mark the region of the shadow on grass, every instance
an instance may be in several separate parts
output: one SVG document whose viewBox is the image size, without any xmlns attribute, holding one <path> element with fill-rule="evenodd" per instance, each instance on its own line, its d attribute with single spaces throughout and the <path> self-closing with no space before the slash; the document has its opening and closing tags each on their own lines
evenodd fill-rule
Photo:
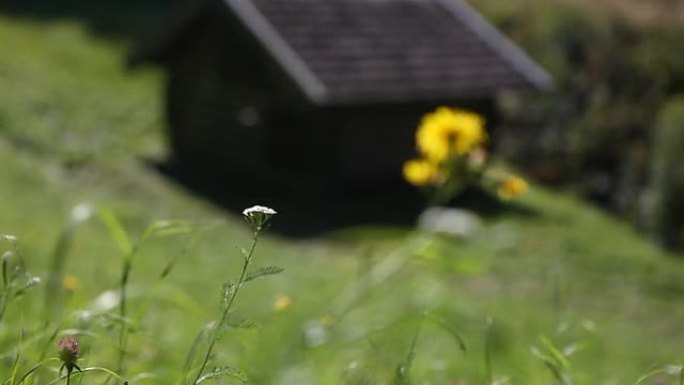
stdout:
<svg viewBox="0 0 684 385">
<path fill-rule="evenodd" d="M 378 187 L 362 189 L 319 184 L 315 185 L 292 182 L 268 183 L 237 174 L 219 173 L 206 167 L 169 162 L 147 161 L 147 164 L 172 181 L 234 215 L 241 215 L 242 210 L 255 204 L 267 205 L 279 211 L 278 220 L 274 222 L 271 231 L 286 237 L 301 238 L 319 236 L 334 231 L 357 226 L 374 226 L 408 228 L 415 226 L 418 217 L 424 208 L 424 199 L 416 189 L 401 181 L 391 182 Z M 465 192 L 450 205 L 471 210 L 487 218 L 503 215 L 518 215 L 534 217 L 536 213 L 526 206 L 504 203 L 479 189 L 473 189 Z"/>
</svg>

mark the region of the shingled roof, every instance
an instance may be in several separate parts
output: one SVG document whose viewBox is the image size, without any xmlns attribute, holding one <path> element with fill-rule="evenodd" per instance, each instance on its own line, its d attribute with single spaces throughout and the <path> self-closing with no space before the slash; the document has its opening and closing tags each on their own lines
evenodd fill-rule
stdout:
<svg viewBox="0 0 684 385">
<path fill-rule="evenodd" d="M 490 96 L 503 89 L 531 88 L 544 89 L 552 83 L 547 73 L 464 2 L 460 0 L 222 0 L 295 82 L 313 104 L 327 105 L 385 102 L 435 101 Z"/>
</svg>

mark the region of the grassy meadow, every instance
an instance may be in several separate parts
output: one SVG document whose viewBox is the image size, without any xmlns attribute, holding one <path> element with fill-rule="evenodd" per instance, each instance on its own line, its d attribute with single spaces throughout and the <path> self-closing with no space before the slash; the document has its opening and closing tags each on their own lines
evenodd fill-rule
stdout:
<svg viewBox="0 0 684 385">
<path fill-rule="evenodd" d="M 226 329 L 216 344 L 209 368 L 229 366 L 241 370 L 252 384 L 561 384 L 632 385 L 642 376 L 670 365 L 669 370 L 642 380 L 643 384 L 680 384 L 684 349 L 684 261 L 655 247 L 627 225 L 563 193 L 537 186 L 515 203 L 517 209 L 486 218 L 482 231 L 463 241 L 417 233 L 409 226 L 363 226 L 328 232 L 309 238 L 291 238 L 278 231 L 266 232 L 255 248 L 253 267 L 280 265 L 283 273 L 246 283 L 231 309 L 236 319 L 252 320 Z M 126 72 L 123 65 L 127 44 L 124 40 L 93 33 L 78 20 L 40 20 L 0 14 L 0 230 L 0 234 L 13 234 L 27 271 L 44 280 L 9 302 L 0 324 L 0 383 L 15 385 L 37 362 L 57 355 L 55 341 L 63 335 L 78 335 L 81 368 L 103 367 L 117 372 L 131 384 L 183 384 L 184 364 L 199 331 L 221 315 L 222 286 L 227 279 L 237 279 L 242 261 L 238 247 L 248 247 L 252 233 L 239 213 L 221 210 L 161 175 L 147 160 L 164 156 L 162 103 L 163 73 L 153 70 Z M 133 244 L 151 223 L 179 218 L 193 230 L 154 235 L 140 244 L 128 277 L 126 318 L 120 319 L 117 296 L 126 252 L 124 239 Z M 56 383 L 60 362 L 50 361 L 22 381 L 39 385 Z M 63 275 L 75 278 L 67 290 L 46 280 L 56 258 L 63 258 Z M 101 371 L 88 371 L 70 380 L 82 384 L 123 383 Z M 72 208 L 86 201 L 93 209 L 91 218 L 75 224 Z M 217 383 L 241 383 L 240 374 L 215 379 Z M 281 212 L 272 218 L 275 231 L 288 211 L 273 206 Z M 121 354 L 121 324 L 127 325 L 126 351 Z M 206 337 L 197 346 L 200 358 L 209 345 Z M 0 239 L 0 253 L 12 248 L 11 242 Z M 127 236 L 111 223 L 115 215 Z M 16 251 L 9 259 L 10 267 L 18 262 Z M 187 371 L 198 370 L 198 357 Z"/>
</svg>

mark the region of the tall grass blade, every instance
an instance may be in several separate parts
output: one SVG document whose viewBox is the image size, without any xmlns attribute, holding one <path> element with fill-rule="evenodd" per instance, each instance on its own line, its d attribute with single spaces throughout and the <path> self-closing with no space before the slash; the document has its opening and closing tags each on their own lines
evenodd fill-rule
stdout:
<svg viewBox="0 0 684 385">
<path fill-rule="evenodd" d="M 99 212 L 99 216 L 115 242 L 117 246 L 123 255 L 127 255 L 131 253 L 133 248 L 129 237 L 123 225 L 119 219 L 110 208 L 102 208 Z"/>
<path fill-rule="evenodd" d="M 453 337 L 457 343 L 459 347 L 462 352 L 467 352 L 468 350 L 467 346 L 464 340 L 458 332 L 443 318 L 433 314 L 426 314 L 426 318 L 439 326 L 449 333 Z"/>
<path fill-rule="evenodd" d="M 194 235 L 190 236 L 183 246 L 180 253 L 178 253 L 172 258 L 168 262 L 165 266 L 160 275 L 159 279 L 162 280 L 166 278 L 171 272 L 175 266 L 178 260 L 182 257 L 187 255 L 197 242 L 199 238 L 199 233 L 195 233 Z"/>
<path fill-rule="evenodd" d="M 18 370 L 18 366 L 20 357 L 20 352 L 17 352 L 13 361 L 12 370 L 12 375 L 10 379 L 10 385 L 14 385 Z"/>
<path fill-rule="evenodd" d="M 570 384 L 564 375 L 562 370 L 557 366 L 553 363 L 549 361 L 544 361 L 545 365 L 547 366 L 554 376 L 558 381 L 560 385 L 570 385 Z"/>
<path fill-rule="evenodd" d="M 409 350 L 404 360 L 397 366 L 393 383 L 395 385 L 408 385 L 411 383 L 410 378 L 410 372 L 414 359 L 415 359 L 417 342 L 422 322 L 422 318 L 418 326 L 415 333 Z"/>
<path fill-rule="evenodd" d="M 51 361 L 59 361 L 59 359 L 55 357 L 51 357 L 51 358 L 46 359 L 36 364 L 32 367 L 25 373 L 21 376 L 19 380 L 13 383 L 15 385 L 19 385 L 23 383 L 28 377 L 45 364 Z"/>
<path fill-rule="evenodd" d="M 492 385 L 493 381 L 493 377 L 491 359 L 491 355 L 493 327 L 493 321 L 492 317 L 487 317 L 487 324 L 485 333 L 484 360 L 485 384 L 488 385 Z"/>
<path fill-rule="evenodd" d="M 26 281 L 23 286 L 12 295 L 13 299 L 17 298 L 23 295 L 29 290 L 40 283 L 40 278 L 36 277 L 28 277 Z"/>
<path fill-rule="evenodd" d="M 64 268 L 72 243 L 75 226 L 67 224 L 62 230 L 52 252 L 50 269 L 46 278 L 46 282 L 44 296 L 44 314 L 45 324 L 48 324 L 50 320 L 57 313 L 56 306 L 59 302 L 61 291 L 59 287 Z"/>
<path fill-rule="evenodd" d="M 2 270 L 3 286 L 5 290 L 9 284 L 8 279 L 8 267 L 9 259 L 11 255 L 11 251 L 7 251 L 3 253 L 2 258 Z"/>
<path fill-rule="evenodd" d="M 531 350 L 532 354 L 541 360 L 544 364 L 551 372 L 554 377 L 560 384 L 565 385 L 569 385 L 567 379 L 564 375 L 564 371 L 553 357 L 545 354 L 540 351 L 535 347 L 532 347 Z"/>
<path fill-rule="evenodd" d="M 201 329 L 195 338 L 189 350 L 184 363 L 182 374 L 188 373 L 191 367 L 200 345 L 209 333 L 214 327 L 214 322 L 210 322 Z"/>
<path fill-rule="evenodd" d="M 189 233 L 192 231 L 192 227 L 186 221 L 180 220 L 158 220 L 149 225 L 143 232 L 139 239 L 138 243 L 142 243 L 152 237 L 165 237 Z"/>
<path fill-rule="evenodd" d="M 548 338 L 541 334 L 540 339 L 542 343 L 546 349 L 552 356 L 555 361 L 565 370 L 570 370 L 570 363 L 562 352 L 558 349 L 555 346 Z"/>
<path fill-rule="evenodd" d="M 14 385 L 15 381 L 18 371 L 19 366 L 19 362 L 21 355 L 21 350 L 18 346 L 17 351 L 13 364 L 11 380 L 11 384 Z M 20 326 L 19 331 L 19 346 L 21 346 L 24 339 L 24 321 L 22 316 L 19 326 Z"/>
<path fill-rule="evenodd" d="M 141 373 L 132 378 L 130 381 L 133 384 L 137 384 L 142 381 L 144 381 L 150 379 L 158 378 L 158 375 L 154 373 L 150 372 L 144 372 L 146 373 Z"/>
<path fill-rule="evenodd" d="M 640 385 L 653 376 L 658 374 L 667 373 L 667 369 L 663 368 L 659 368 L 661 369 L 656 369 L 649 372 L 648 372 L 637 379 L 637 381 L 632 385 Z"/>
<path fill-rule="evenodd" d="M 147 309 L 155 298 L 160 292 L 162 282 L 168 277 L 175 266 L 177 261 L 182 257 L 187 255 L 198 239 L 197 233 L 188 239 L 183 246 L 180 252 L 175 254 L 166 264 L 160 274 L 157 281 L 152 289 L 149 291 L 142 304 L 138 307 L 135 318 L 137 322 L 141 322 L 143 316 Z"/>
<path fill-rule="evenodd" d="M 114 377 L 121 381 L 125 381 L 123 377 L 117 373 L 109 369 L 102 367 L 87 367 L 89 368 L 84 368 L 79 371 L 75 371 L 70 374 L 71 377 L 76 376 L 81 376 L 87 373 L 94 372 L 101 372 L 107 374 L 111 377 Z M 65 374 L 60 376 L 56 379 L 46 384 L 47 385 L 53 385 L 58 383 L 65 379 L 70 375 Z"/>
<path fill-rule="evenodd" d="M 24 349 L 32 345 L 41 340 L 47 336 L 51 335 L 51 330 L 43 330 L 45 331 L 32 332 L 29 336 L 25 336 L 22 341 L 15 342 L 11 347 L 2 347 L 8 349 L 0 352 L 0 361 L 8 361 L 13 354 L 16 349 Z"/>
</svg>

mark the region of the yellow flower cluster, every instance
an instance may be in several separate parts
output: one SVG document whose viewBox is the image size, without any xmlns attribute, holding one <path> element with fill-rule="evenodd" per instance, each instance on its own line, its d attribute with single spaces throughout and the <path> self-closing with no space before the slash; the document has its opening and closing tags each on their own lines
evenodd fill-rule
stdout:
<svg viewBox="0 0 684 385">
<path fill-rule="evenodd" d="M 422 186 L 436 184 L 440 177 L 440 171 L 438 165 L 435 164 L 425 159 L 414 159 L 407 161 L 404 165 L 403 172 L 405 180 L 414 185 L 418 186 Z"/>
<path fill-rule="evenodd" d="M 62 284 L 63 289 L 68 292 L 73 292 L 78 290 L 81 288 L 81 284 L 80 280 L 76 277 L 71 275 L 67 275 L 63 277 Z"/>
<path fill-rule="evenodd" d="M 325 314 L 320 320 L 321 324 L 326 327 L 330 327 L 334 325 L 336 323 L 336 319 L 333 316 L 329 314 Z"/>
<path fill-rule="evenodd" d="M 281 312 L 286 310 L 290 307 L 292 302 L 290 297 L 286 295 L 280 294 L 275 297 L 275 299 L 273 305 L 273 309 L 277 312 Z"/>
<path fill-rule="evenodd" d="M 528 188 L 527 182 L 520 177 L 490 170 L 487 151 L 483 147 L 488 138 L 484 126 L 484 118 L 476 113 L 456 108 L 440 107 L 424 116 L 417 130 L 415 138 L 419 157 L 404 163 L 403 174 L 406 181 L 416 186 L 433 186 L 443 197 L 445 192 L 452 196 L 468 184 L 476 183 L 495 190 L 500 199 L 507 200 L 515 198 L 525 193 Z"/>
<path fill-rule="evenodd" d="M 497 189 L 497 193 L 500 198 L 506 200 L 512 199 L 519 196 L 523 194 L 527 191 L 528 187 L 527 182 L 523 179 L 519 177 L 511 175 L 505 178 L 499 185 Z"/>
<path fill-rule="evenodd" d="M 484 128 L 484 119 L 478 114 L 464 110 L 444 107 L 440 107 L 435 111 L 426 115 L 423 119 L 416 133 L 416 141 L 419 152 L 428 159 L 435 163 L 443 163 L 453 156 L 463 156 L 486 141 L 486 134 Z"/>
<path fill-rule="evenodd" d="M 444 107 L 440 107 L 436 110 L 424 116 L 416 133 L 416 142 L 421 158 L 411 160 L 405 163 L 403 170 L 404 178 L 410 183 L 417 186 L 435 185 L 443 180 L 443 169 L 445 164 L 456 157 L 463 157 L 486 142 L 486 133 L 484 129 L 484 120 L 479 114 L 459 109 Z"/>
</svg>

